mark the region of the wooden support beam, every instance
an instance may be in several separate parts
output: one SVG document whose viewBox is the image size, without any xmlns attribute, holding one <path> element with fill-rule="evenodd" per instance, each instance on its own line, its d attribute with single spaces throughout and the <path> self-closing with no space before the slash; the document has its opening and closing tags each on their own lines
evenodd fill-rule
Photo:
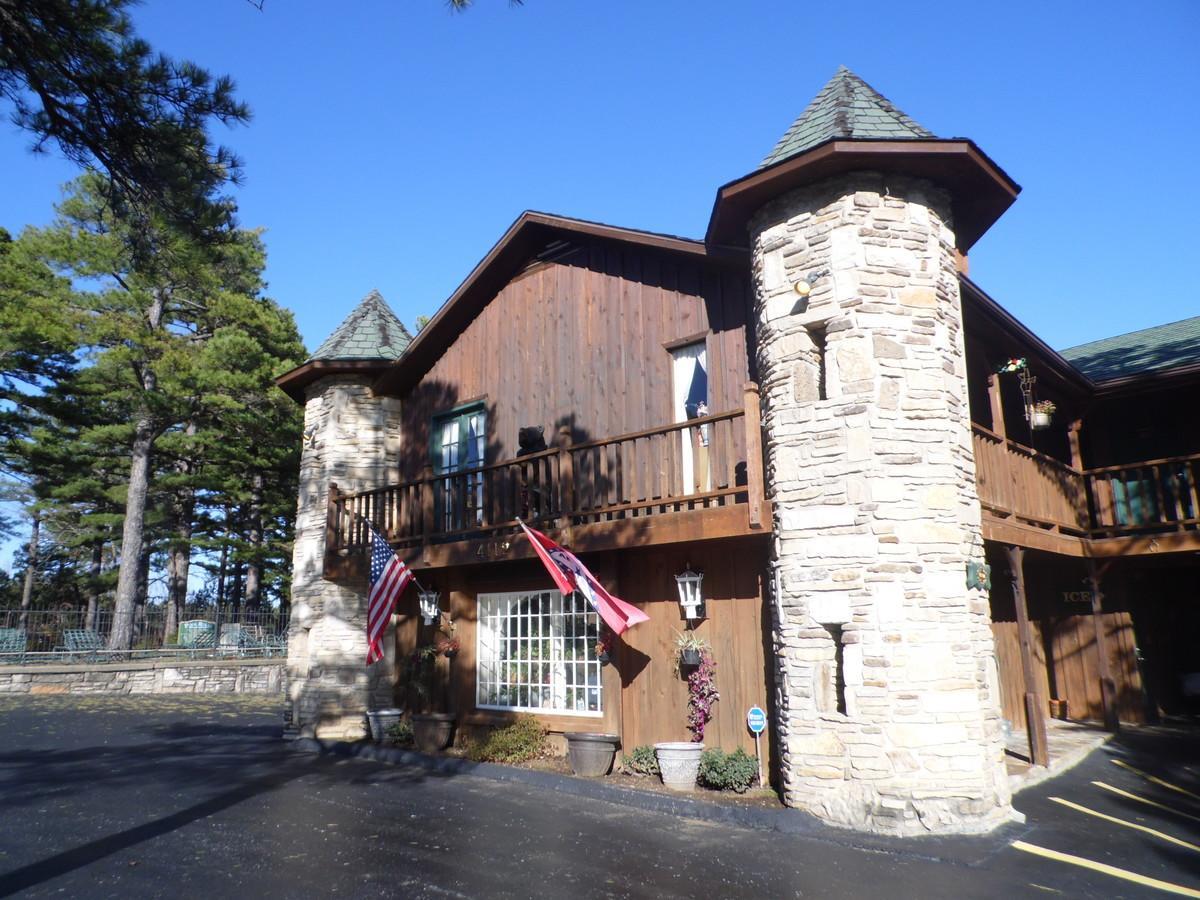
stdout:
<svg viewBox="0 0 1200 900">
<path fill-rule="evenodd" d="M 765 497 L 761 440 L 762 428 L 759 386 L 752 382 L 747 382 L 744 386 L 744 398 L 747 462 L 746 468 L 747 482 L 749 524 L 751 528 L 761 528 L 763 524 L 763 506 Z"/>
<path fill-rule="evenodd" d="M 1082 419 L 1074 419 L 1068 426 L 1068 436 L 1072 465 L 1076 470 L 1083 471 L 1080 434 L 1083 424 Z"/>
<path fill-rule="evenodd" d="M 1092 616 L 1094 629 L 1100 679 L 1103 716 L 1106 729 L 1114 732 L 1119 730 L 1119 719 L 1116 701 L 1116 692 L 1115 681 L 1112 676 L 1102 613 L 1101 571 L 1098 567 L 1095 559 L 1088 558 L 1089 581 L 1091 589 Z"/>
<path fill-rule="evenodd" d="M 1049 765 L 1049 759 L 1045 718 L 1046 712 L 1041 699 L 1036 691 L 1033 664 L 1032 636 L 1028 613 L 1023 568 L 1024 548 L 1016 546 L 1007 546 L 1006 551 L 1012 575 L 1013 594 L 1018 626 L 1018 633 L 1024 683 L 1024 695 L 1027 732 L 1032 764 L 1045 767 Z"/>
<path fill-rule="evenodd" d="M 991 373 L 988 378 L 988 390 L 992 419 L 992 425 L 991 430 L 1001 438 L 1007 438 L 1001 390 L 1001 379 L 999 373 Z"/>
</svg>

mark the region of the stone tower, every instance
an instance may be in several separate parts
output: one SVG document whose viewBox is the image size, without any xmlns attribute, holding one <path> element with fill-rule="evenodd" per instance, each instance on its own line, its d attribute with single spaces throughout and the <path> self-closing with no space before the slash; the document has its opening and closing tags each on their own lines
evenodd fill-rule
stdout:
<svg viewBox="0 0 1200 900">
<path fill-rule="evenodd" d="M 709 232 L 709 243 L 748 245 L 754 270 L 757 371 L 762 384 L 768 492 L 775 509 L 773 600 L 779 747 L 786 801 L 837 824 L 898 833 L 986 830 L 1011 816 L 987 595 L 966 585 L 966 564 L 983 553 L 970 431 L 957 260 L 1014 199 L 1018 188 L 968 140 L 939 140 L 843 67 L 817 96 L 755 173 L 721 188 Z"/>
<path fill-rule="evenodd" d="M 370 386 L 386 367 L 402 354 L 413 339 L 377 291 L 371 291 L 305 364 L 278 379 L 280 386 L 305 407 L 304 434 L 293 562 L 292 604 L 287 663 L 291 725 L 304 737 L 355 739 L 365 735 L 364 713 L 370 706 L 391 706 L 394 647 L 386 640 L 387 656 L 370 667 L 366 667 L 366 584 L 353 589 L 323 579 L 327 501 L 331 483 L 347 493 L 383 486 L 396 471 L 401 437 L 400 400 L 374 396 Z"/>
</svg>

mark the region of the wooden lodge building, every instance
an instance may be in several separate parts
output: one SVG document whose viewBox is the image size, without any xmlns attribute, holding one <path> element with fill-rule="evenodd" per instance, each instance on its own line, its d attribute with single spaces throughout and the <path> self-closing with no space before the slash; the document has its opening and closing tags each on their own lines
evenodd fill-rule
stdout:
<svg viewBox="0 0 1200 900">
<path fill-rule="evenodd" d="M 967 277 L 967 252 L 1015 199 L 1020 188 L 970 140 L 935 137 L 844 68 L 825 86 L 757 170 L 720 188 L 705 238 L 693 240 L 537 213 L 523 213 L 414 339 L 373 292 L 306 363 L 278 381 L 306 410 L 288 664 L 291 723 L 305 736 L 360 738 L 366 709 L 415 703 L 407 681 L 413 651 L 454 638 L 458 652 L 438 655 L 432 705 L 456 717 L 459 740 L 531 712 L 553 732 L 616 732 L 624 748 L 687 737 L 687 686 L 674 667 L 676 634 L 692 628 L 711 645 L 720 697 L 704 743 L 754 752 L 744 715 L 756 703 L 767 710 L 771 778 L 787 803 L 839 824 L 904 833 L 988 829 L 1011 815 L 1002 733 L 1053 714 L 1076 720 L 1137 723 L 1185 704 L 1182 676 L 1199 671 L 1200 427 L 1193 416 L 1200 377 L 1200 318 L 1055 353 Z M 597 657 L 598 618 L 579 596 L 561 597 L 516 526 L 520 517 L 573 550 L 611 591 L 650 615 L 612 644 L 609 665 Z M 384 660 L 366 668 L 367 519 L 375 524 L 438 599 L 441 619 L 425 625 L 414 588 L 402 597 Z M 701 617 L 685 619 L 676 576 L 703 573 Z"/>
</svg>

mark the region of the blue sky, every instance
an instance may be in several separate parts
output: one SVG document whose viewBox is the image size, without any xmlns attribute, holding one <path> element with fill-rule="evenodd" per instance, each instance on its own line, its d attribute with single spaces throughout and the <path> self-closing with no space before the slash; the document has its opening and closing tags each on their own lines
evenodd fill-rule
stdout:
<svg viewBox="0 0 1200 900">
<path fill-rule="evenodd" d="M 488 0 L 457 16 L 438 0 L 361 0 L 351 3 L 267 0 L 261 13 L 244 0 L 149 0 L 134 12 L 139 30 L 159 49 L 233 76 L 255 115 L 253 123 L 220 134 L 246 161 L 246 184 L 237 191 L 243 225 L 266 227 L 271 294 L 295 312 L 308 347 L 315 347 L 370 288 L 377 287 L 405 322 L 434 311 L 521 211 L 530 208 L 688 236 L 703 235 L 716 187 L 751 170 L 840 64 L 845 64 L 937 135 L 971 137 L 1024 187 L 1022 196 L 972 252 L 972 277 L 1053 346 L 1060 347 L 1199 314 L 1190 263 L 1194 213 L 1189 198 L 1200 136 L 1195 110 L 1200 91 L 1200 5 L 1191 0 L 977 4 L 866 2 L 604 2 L 528 0 L 523 8 Z M 61 184 L 75 174 L 62 160 L 28 155 L 28 137 L 0 125 L 0 224 L 12 230 L 48 221 Z"/>
</svg>

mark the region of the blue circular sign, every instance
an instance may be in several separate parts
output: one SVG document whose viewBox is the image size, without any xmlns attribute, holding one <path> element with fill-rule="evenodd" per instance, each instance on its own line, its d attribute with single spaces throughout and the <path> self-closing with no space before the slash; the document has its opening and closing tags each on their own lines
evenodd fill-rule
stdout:
<svg viewBox="0 0 1200 900">
<path fill-rule="evenodd" d="M 752 706 L 747 714 L 747 725 L 750 731 L 757 735 L 761 733 L 765 730 L 767 721 L 765 712 L 759 706 Z"/>
</svg>

